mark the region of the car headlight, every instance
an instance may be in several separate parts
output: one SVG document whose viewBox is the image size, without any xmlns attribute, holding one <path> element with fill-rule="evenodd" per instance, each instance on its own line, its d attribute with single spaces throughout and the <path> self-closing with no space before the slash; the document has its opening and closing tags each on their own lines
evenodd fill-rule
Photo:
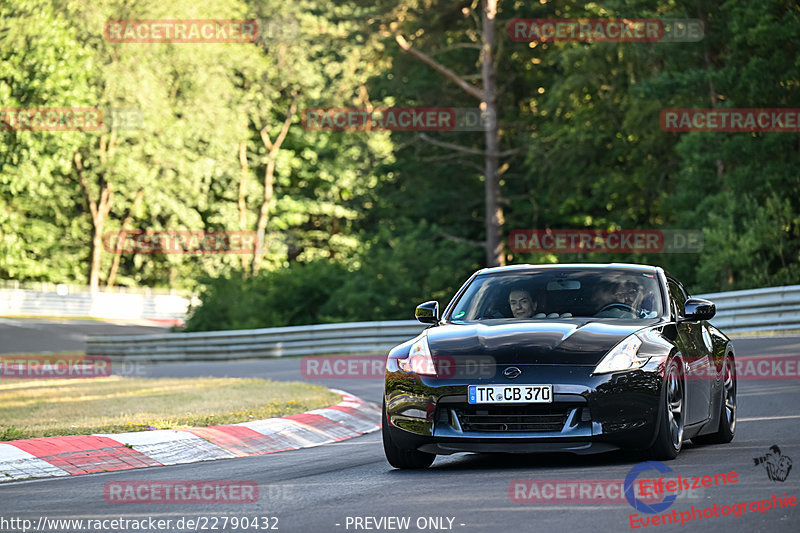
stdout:
<svg viewBox="0 0 800 533">
<path fill-rule="evenodd" d="M 427 336 L 423 336 L 412 345 L 409 354 L 406 358 L 397 360 L 399 367 L 406 372 L 410 372 L 421 375 L 430 375 L 435 376 L 436 372 L 427 340 Z"/>
<path fill-rule="evenodd" d="M 642 343 L 638 336 L 634 334 L 627 337 L 613 348 L 607 354 L 594 369 L 593 374 L 601 374 L 634 370 L 640 368 L 646 364 L 650 357 L 645 357 L 639 356 L 638 351 Z"/>
</svg>

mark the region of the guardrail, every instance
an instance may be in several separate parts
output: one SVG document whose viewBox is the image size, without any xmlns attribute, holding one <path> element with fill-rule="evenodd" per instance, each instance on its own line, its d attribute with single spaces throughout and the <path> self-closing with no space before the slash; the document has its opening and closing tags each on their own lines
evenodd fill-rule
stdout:
<svg viewBox="0 0 800 533">
<path fill-rule="evenodd" d="M 175 333 L 154 335 L 89 337 L 86 354 L 114 356 L 135 360 L 203 360 L 338 354 L 381 353 L 417 335 L 425 326 L 413 320 L 405 321 L 366 322 L 196 333 Z M 699 295 L 715 302 L 718 310 L 716 317 L 710 322 L 727 333 L 800 328 L 800 285 Z"/>
<path fill-rule="evenodd" d="M 88 317 L 110 319 L 151 319 L 179 323 L 183 323 L 190 300 L 177 294 L 165 294 L 156 292 L 144 293 L 128 293 L 115 290 L 94 292 L 66 285 L 42 286 L 40 291 L 20 288 L 0 288 L 0 316 L 33 316 Z"/>
<path fill-rule="evenodd" d="M 85 285 L 81 285 L 36 281 L 25 281 L 0 279 L 0 289 L 28 290 L 45 293 L 56 293 L 60 295 L 71 294 L 88 293 L 92 292 L 89 286 Z M 165 288 L 137 287 L 113 286 L 102 286 L 96 292 L 115 294 L 169 295 L 188 297 L 192 296 L 189 291 Z"/>
<path fill-rule="evenodd" d="M 348 323 L 195 333 L 179 333 L 148 335 L 91 337 L 87 339 L 87 355 L 121 356 L 128 360 L 207 360 L 332 354 L 379 353 L 416 336 L 425 326 L 413 321 L 393 321 Z"/>
<path fill-rule="evenodd" d="M 706 294 L 697 296 L 713 301 L 716 305 L 717 313 L 711 323 L 725 332 L 750 332 L 770 330 L 800 329 L 800 285 L 794 285 L 738 291 Z"/>
</svg>

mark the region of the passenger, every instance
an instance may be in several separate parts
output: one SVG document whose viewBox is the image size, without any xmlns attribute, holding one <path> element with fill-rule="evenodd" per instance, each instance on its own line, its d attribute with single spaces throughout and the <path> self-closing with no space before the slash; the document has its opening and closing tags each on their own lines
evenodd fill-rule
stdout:
<svg viewBox="0 0 800 533">
<path fill-rule="evenodd" d="M 528 291 L 519 289 L 520 290 L 513 290 L 509 295 L 509 304 L 514 318 L 532 318 L 536 310 L 537 304 L 536 300 L 533 299 Z"/>
</svg>

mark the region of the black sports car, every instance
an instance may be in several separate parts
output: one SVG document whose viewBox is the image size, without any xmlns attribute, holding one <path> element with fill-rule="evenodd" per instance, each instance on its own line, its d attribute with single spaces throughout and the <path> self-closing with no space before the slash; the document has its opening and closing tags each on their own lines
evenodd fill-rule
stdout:
<svg viewBox="0 0 800 533">
<path fill-rule="evenodd" d="M 392 349 L 387 360 L 383 414 L 383 442 L 388 463 L 397 468 L 427 468 L 438 454 L 465 452 L 552 452 L 597 453 L 621 448 L 647 450 L 652 458 L 664 460 L 676 457 L 687 438 L 696 443 L 727 443 L 734 437 L 736 414 L 736 381 L 733 343 L 708 322 L 716 313 L 713 302 L 689 297 L 682 284 L 659 267 L 626 264 L 584 265 L 511 266 L 479 270 L 461 287 L 440 318 L 438 302 L 432 301 L 416 307 L 417 320 L 432 325 L 417 337 Z"/>
</svg>

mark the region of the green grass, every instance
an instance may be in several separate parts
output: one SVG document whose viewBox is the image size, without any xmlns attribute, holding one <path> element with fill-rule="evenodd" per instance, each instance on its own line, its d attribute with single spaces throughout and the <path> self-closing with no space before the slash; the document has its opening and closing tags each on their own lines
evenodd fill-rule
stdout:
<svg viewBox="0 0 800 533">
<path fill-rule="evenodd" d="M 39 437 L 101 433 L 113 433 L 154 429 L 172 429 L 234 423 L 288 415 L 329 406 L 339 402 L 341 398 L 324 387 L 296 382 L 278 382 L 259 379 L 211 378 L 163 378 L 151 379 L 112 376 L 92 379 L 40 379 L 28 380 L 0 379 L 0 441 Z"/>
</svg>

